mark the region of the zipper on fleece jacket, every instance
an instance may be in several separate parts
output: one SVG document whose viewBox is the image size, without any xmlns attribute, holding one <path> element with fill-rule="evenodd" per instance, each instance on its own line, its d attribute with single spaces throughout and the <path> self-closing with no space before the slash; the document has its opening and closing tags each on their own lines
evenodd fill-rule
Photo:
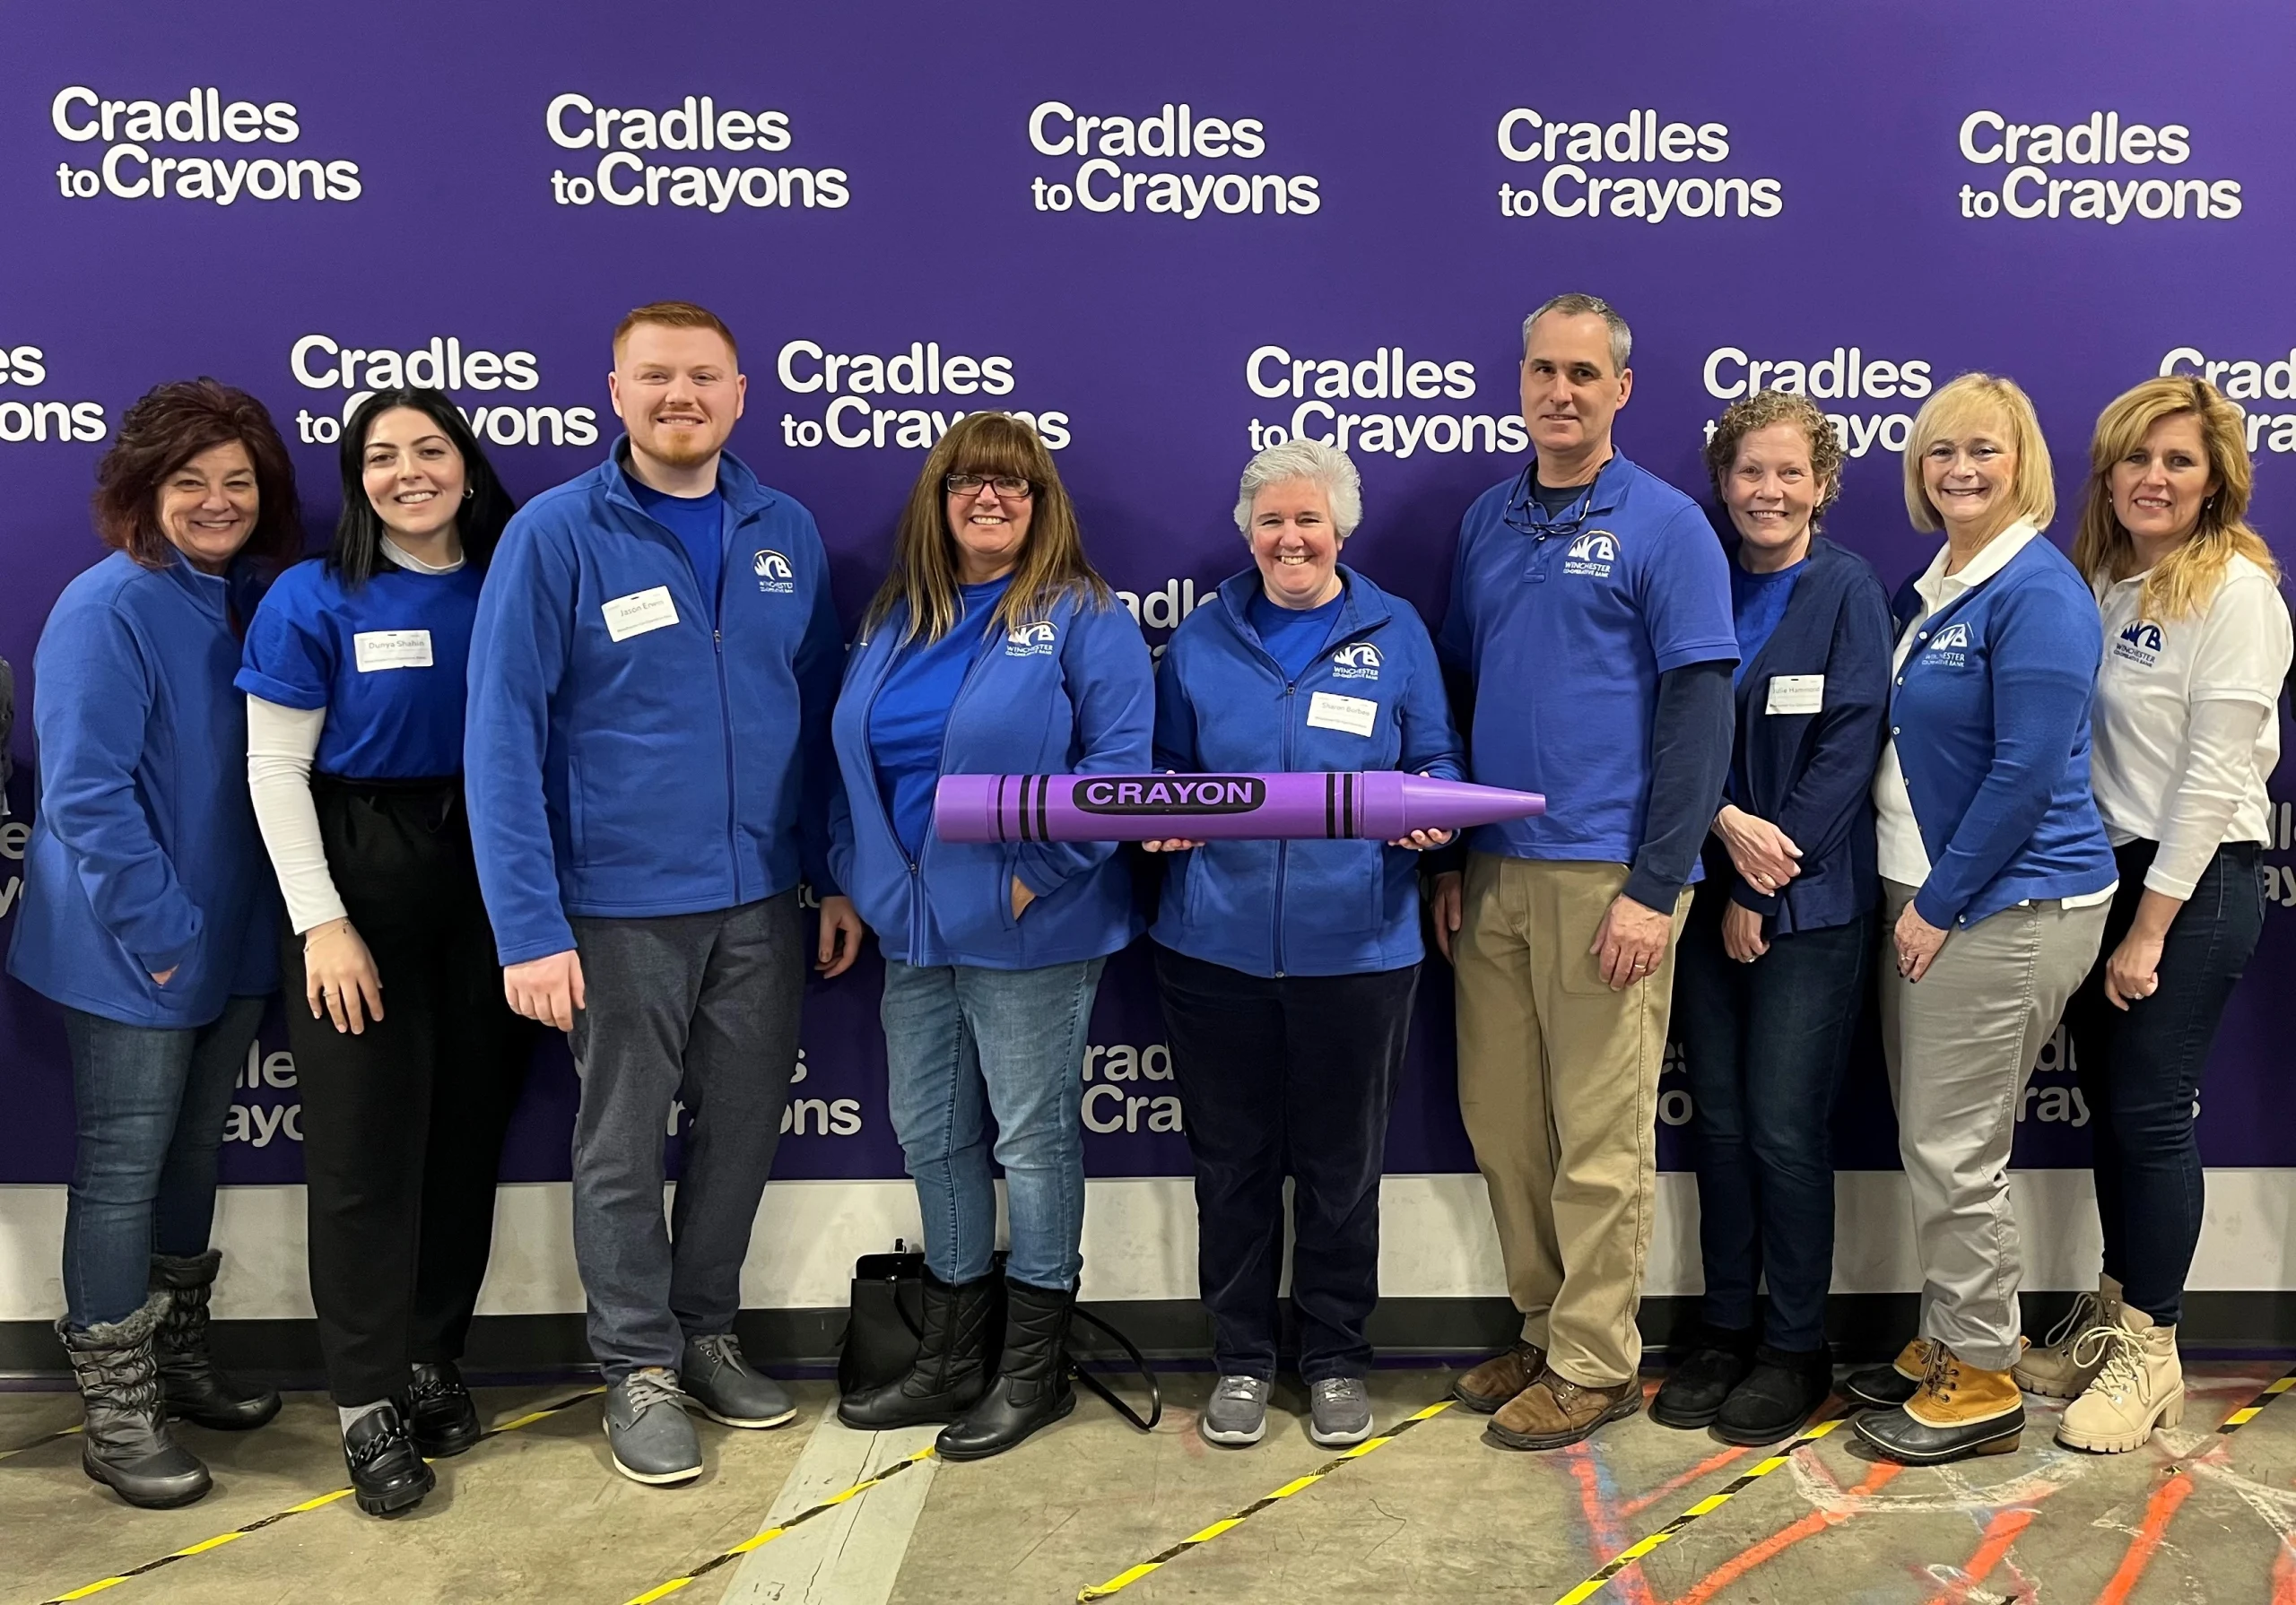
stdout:
<svg viewBox="0 0 2296 1605">
<path fill-rule="evenodd" d="M 731 882 L 733 904 L 737 907 L 743 900 L 738 842 L 738 809 L 730 700 L 722 647 L 722 602 L 724 577 L 730 551 L 730 532 L 721 518 L 721 559 L 718 596 L 711 600 L 712 617 L 709 622 L 720 712 L 720 732 L 726 789 L 726 866 Z M 640 513 L 676 552 L 688 569 L 695 592 L 700 594 L 699 575 L 683 542 L 640 508 Z"/>
</svg>

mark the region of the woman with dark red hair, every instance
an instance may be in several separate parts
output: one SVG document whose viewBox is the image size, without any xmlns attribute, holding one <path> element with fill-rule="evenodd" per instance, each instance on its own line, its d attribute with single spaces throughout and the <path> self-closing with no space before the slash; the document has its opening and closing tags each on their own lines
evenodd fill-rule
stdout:
<svg viewBox="0 0 2296 1605">
<path fill-rule="evenodd" d="M 243 631 L 265 570 L 294 560 L 302 542 L 291 462 L 265 409 L 245 393 L 206 379 L 159 386 L 130 408 L 98 471 L 95 524 L 112 553 L 70 582 L 50 613 L 34 658 L 39 792 L 8 973 L 64 1006 L 78 1132 L 62 1258 L 67 1314 L 57 1324 L 84 1399 L 83 1470 L 131 1504 L 159 1509 L 194 1502 L 211 1486 L 206 1468 L 169 1434 L 170 1414 L 224 1430 L 259 1427 L 279 1410 L 276 1392 L 242 1388 L 216 1370 L 206 1349 L 207 1306 L 221 1258 L 210 1246 L 219 1148 L 232 1090 L 277 976 L 274 894 L 248 793 L 245 704 L 233 684 Z"/>
</svg>

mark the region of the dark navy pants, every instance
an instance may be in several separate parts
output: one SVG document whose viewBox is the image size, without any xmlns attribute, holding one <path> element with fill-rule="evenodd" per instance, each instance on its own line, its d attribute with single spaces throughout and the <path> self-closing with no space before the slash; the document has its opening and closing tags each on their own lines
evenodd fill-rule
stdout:
<svg viewBox="0 0 2296 1605">
<path fill-rule="evenodd" d="M 1848 924 L 1770 938 L 1768 952 L 1749 965 L 1729 959 L 1720 935 L 1729 882 L 1719 876 L 1700 884 L 1678 955 L 1673 1020 L 1684 1054 L 1692 1100 L 1707 1322 L 1728 1330 L 1753 1327 L 1757 1289 L 1766 1276 L 1770 1297 L 1763 1340 L 1779 1349 L 1807 1353 L 1822 1346 L 1833 1250 L 1835 1203 L 1830 1122 L 1861 1010 L 1874 941 L 1874 915 L 1870 911 Z"/>
<path fill-rule="evenodd" d="M 2184 1285 L 2199 1236 L 2204 1211 L 2204 1181 L 2193 1111 L 2202 1073 L 2226 1004 L 2259 940 L 2265 914 L 2257 843 L 2231 844 L 2219 849 L 2170 929 L 2157 967 L 2158 991 L 2123 1011 L 2103 995 L 2106 964 L 2133 924 L 2157 844 L 2139 840 L 2117 850 L 2120 880 L 2094 968 L 2066 1010 L 2078 1082 L 2089 1108 L 2096 1190 L 2104 1244 L 2103 1270 L 2122 1284 L 2124 1299 L 2164 1325 L 2179 1322 Z"/>
<path fill-rule="evenodd" d="M 1292 1300 L 1300 1328 L 1300 1371 L 1305 1382 L 1368 1375 L 1373 1353 L 1364 1330 L 1378 1297 L 1379 1191 L 1387 1126 L 1407 1034 L 1419 966 L 1353 976 L 1262 978 L 1157 947 L 1154 957 L 1178 1088 L 1195 1167 L 1201 1297 L 1212 1317 L 1218 1372 L 1272 1378 L 1277 1366 L 1280 1284 L 1285 1237 L 1283 1181 L 1293 1179 Z"/>
</svg>

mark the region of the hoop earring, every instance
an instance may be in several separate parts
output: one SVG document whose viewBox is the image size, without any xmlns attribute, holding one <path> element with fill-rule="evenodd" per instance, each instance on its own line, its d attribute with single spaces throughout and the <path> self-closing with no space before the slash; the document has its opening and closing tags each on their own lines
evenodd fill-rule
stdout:
<svg viewBox="0 0 2296 1605">
<path fill-rule="evenodd" d="M 463 500 L 472 499 L 474 496 L 474 487 L 466 485 L 465 489 L 463 494 Z"/>
</svg>

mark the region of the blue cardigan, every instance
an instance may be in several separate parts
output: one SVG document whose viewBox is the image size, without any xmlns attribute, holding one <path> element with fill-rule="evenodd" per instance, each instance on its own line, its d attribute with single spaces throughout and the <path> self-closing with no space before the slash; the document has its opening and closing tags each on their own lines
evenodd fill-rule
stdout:
<svg viewBox="0 0 2296 1605">
<path fill-rule="evenodd" d="M 1718 836 L 1707 838 L 1705 855 L 1710 882 L 1727 887 L 1733 901 L 1770 917 L 1772 933 L 1780 935 L 1845 925 L 1874 905 L 1878 897 L 1871 783 L 1882 750 L 1892 646 L 1888 594 L 1867 560 L 1819 535 L 1777 629 L 1749 664 L 1736 689 L 1735 769 L 1747 788 L 1740 807 L 1779 826 L 1801 849 L 1800 873 L 1779 894 L 1761 893 L 1738 876 Z M 1823 675 L 1822 704 L 1814 713 L 1770 713 L 1769 689 L 1774 677 Z"/>
<path fill-rule="evenodd" d="M 1447 779 L 1464 779 L 1460 750 L 1431 637 L 1414 610 L 1343 565 L 1345 598 L 1327 644 L 1296 681 L 1289 681 L 1250 624 L 1248 606 L 1262 587 L 1257 568 L 1232 577 L 1176 630 L 1159 669 L 1155 754 L 1157 768 L 1182 772 L 1402 769 Z M 1178 952 L 1257 976 L 1323 976 L 1385 971 L 1421 961 L 1417 853 L 1372 841 L 1218 841 L 1170 856 L 1154 941 Z M 1373 704 L 1369 733 L 1335 727 L 1336 715 L 1361 715 L 1363 703 Z"/>
<path fill-rule="evenodd" d="M 841 788 L 829 812 L 831 870 L 890 959 L 915 965 L 1021 970 L 1104 957 L 1127 945 L 1142 930 L 1127 867 L 1111 843 L 949 844 L 929 831 L 915 863 L 904 852 L 883 802 L 869 739 L 870 707 L 899 654 L 905 607 L 853 646 L 831 725 Z M 941 773 L 1050 774 L 1144 772 L 1149 768 L 1154 692 L 1150 657 L 1137 625 L 1124 608 L 1069 595 L 1054 606 L 1047 620 L 1023 626 L 983 649 L 969 671 L 950 710 Z M 1011 881 L 1017 877 L 1038 895 L 1017 921 L 1011 908 Z"/>
<path fill-rule="evenodd" d="M 213 1023 L 232 995 L 265 995 L 277 987 L 278 924 L 275 882 L 258 836 L 247 782 L 245 698 L 231 684 L 241 654 L 230 620 L 231 584 L 176 560 L 153 571 L 117 551 L 69 583 L 48 619 L 35 656 L 39 793 L 8 972 L 30 987 L 67 1006 L 131 1026 L 190 1029 Z M 173 970 L 165 986 L 150 977 Z"/>
<path fill-rule="evenodd" d="M 2044 538 L 2035 537 L 1990 578 L 1924 621 L 1894 686 L 1889 718 L 1914 814 L 1933 867 L 1914 901 L 1922 918 L 1940 929 L 1971 924 L 2019 902 L 2097 893 L 2115 884 L 2118 868 L 2091 791 L 2091 701 L 2103 638 L 2095 599 L 2069 560 Z M 1897 632 L 1910 627 L 1924 603 L 1909 578 L 1892 606 Z"/>
</svg>

